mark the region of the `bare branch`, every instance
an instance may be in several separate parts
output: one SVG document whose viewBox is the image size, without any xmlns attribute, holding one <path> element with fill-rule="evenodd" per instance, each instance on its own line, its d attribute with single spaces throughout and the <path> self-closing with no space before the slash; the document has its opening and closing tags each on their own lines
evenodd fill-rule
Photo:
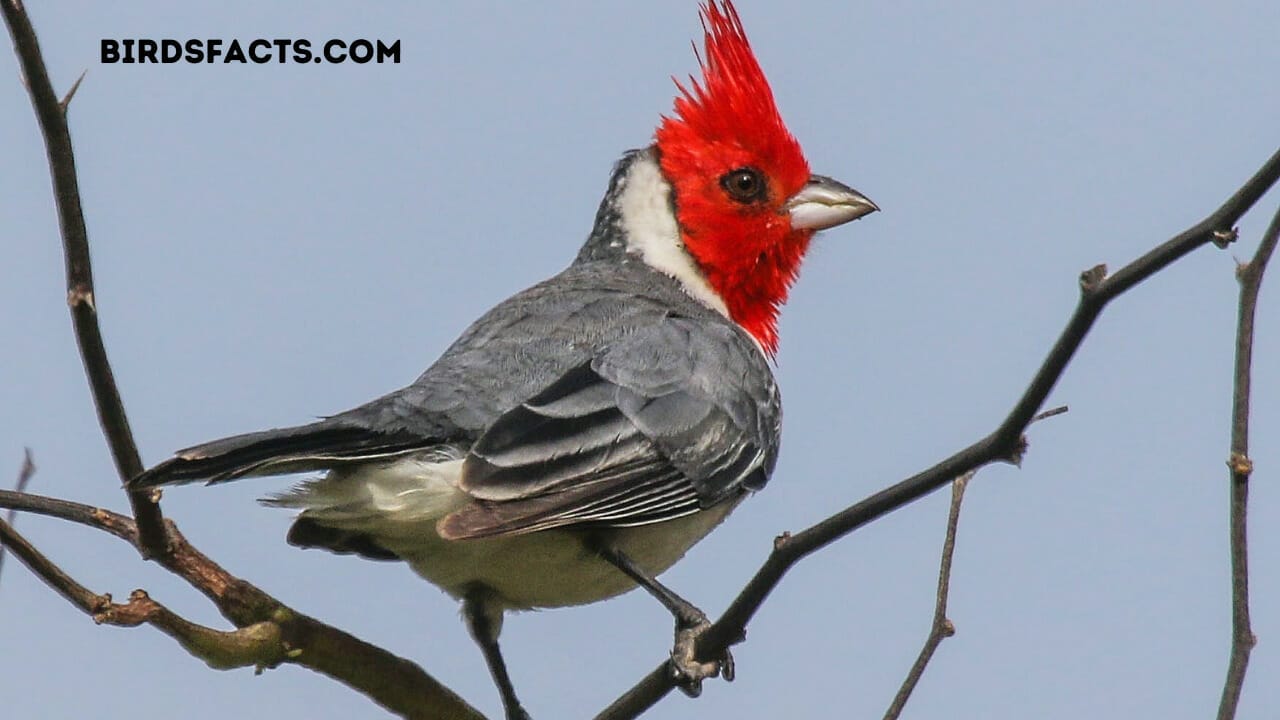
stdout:
<svg viewBox="0 0 1280 720">
<path fill-rule="evenodd" d="M 230 632 L 219 631 L 193 623 L 175 614 L 139 590 L 133 592 L 128 603 L 117 605 L 109 594 L 96 594 L 77 582 L 34 547 L 6 521 L 0 521 L 0 544 L 11 549 L 21 561 L 48 585 L 98 623 L 127 627 L 150 624 L 176 640 L 193 655 L 203 660 L 212 667 L 222 669 L 251 666 L 260 668 L 274 666 L 287 659 L 289 650 L 280 637 L 279 627 L 269 622 L 258 623 Z"/>
<path fill-rule="evenodd" d="M 211 599 L 223 615 L 239 629 L 229 632 L 203 627 L 180 618 L 138 590 L 125 605 L 111 605 L 109 596 L 99 596 L 78 584 L 32 548 L 7 525 L 0 534 L 0 544 L 10 546 L 48 584 L 99 622 L 125 626 L 149 624 L 177 639 L 187 651 L 218 669 L 251 666 L 265 668 L 288 662 L 320 672 L 360 692 L 392 712 L 407 717 L 480 719 L 482 715 L 417 665 L 286 606 L 253 585 L 235 577 L 187 543 L 172 522 L 168 527 L 171 552 L 154 560 Z M 100 529 L 131 544 L 142 552 L 136 521 L 124 515 L 87 505 L 25 493 L 0 490 L 0 507 L 36 513 Z"/>
<path fill-rule="evenodd" d="M 952 481 L 952 495 L 941 557 L 935 607 L 930 632 L 917 658 L 885 715 L 885 720 L 897 720 L 937 649 L 943 640 L 956 634 L 954 625 L 947 615 L 947 608 L 953 556 L 957 529 L 964 493 L 968 483 L 976 473 L 975 469 Z"/>
<path fill-rule="evenodd" d="M 24 457 L 15 486 L 16 492 L 21 493 L 25 491 L 32 476 L 34 475 L 36 468 L 30 448 L 24 448 Z M 15 522 L 16 510 L 10 509 L 6 516 L 4 521 L 11 525 Z M 0 545 L 0 573 L 2 573 L 6 553 L 4 546 Z"/>
<path fill-rule="evenodd" d="M 55 93 L 42 56 L 34 29 L 24 8 L 19 0 L 0 0 L 0 5 L 16 51 L 46 145 L 66 262 L 67 295 L 78 345 L 102 427 L 122 482 L 140 473 L 143 467 L 104 346 L 98 321 L 87 230 L 82 210 L 73 150 L 63 105 Z M 129 492 L 129 500 L 141 534 L 143 553 L 149 557 L 166 553 L 163 517 L 151 491 Z M 78 86 L 78 81 L 66 98 L 68 102 Z"/>
<path fill-rule="evenodd" d="M 748 623 L 787 572 L 797 562 L 855 530 L 927 494 L 967 472 L 995 461 L 1014 459 L 1019 451 L 1023 432 L 1035 416 L 1099 316 L 1109 302 L 1197 248 L 1231 235 L 1236 222 L 1280 179 L 1279 150 L 1219 208 L 1201 222 L 1179 234 L 1107 277 L 1105 266 L 1098 266 L 1082 274 L 1080 301 L 1060 335 L 1014 407 L 994 432 L 932 467 L 879 492 L 778 543 L 763 564 L 721 616 L 697 639 L 698 660 L 720 657 L 728 647 L 741 641 Z M 635 718 L 669 693 L 674 684 L 665 663 L 648 674 L 598 715 L 597 720 Z"/>
<path fill-rule="evenodd" d="M 1253 467 L 1248 451 L 1248 438 L 1251 390 L 1252 352 L 1256 308 L 1265 269 L 1280 240 L 1280 210 L 1277 210 L 1252 259 L 1237 268 L 1240 291 L 1236 344 L 1230 456 L 1227 463 L 1230 471 L 1230 514 L 1229 527 L 1232 586 L 1232 640 L 1228 669 L 1217 716 L 1218 720 L 1230 720 L 1234 718 L 1242 690 L 1250 654 L 1256 640 L 1251 628 L 1248 587 L 1247 512 L 1249 482 Z"/>
</svg>

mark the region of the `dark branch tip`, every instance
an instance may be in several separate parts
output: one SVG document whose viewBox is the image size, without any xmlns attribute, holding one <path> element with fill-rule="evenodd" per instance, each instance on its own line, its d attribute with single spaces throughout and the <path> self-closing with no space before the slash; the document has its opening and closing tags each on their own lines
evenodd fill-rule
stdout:
<svg viewBox="0 0 1280 720">
<path fill-rule="evenodd" d="M 1238 228 L 1233 227 L 1226 230 L 1217 230 L 1212 233 L 1211 242 L 1220 249 L 1224 249 L 1234 242 L 1238 239 Z"/>
<path fill-rule="evenodd" d="M 1107 277 L 1107 268 L 1106 264 L 1099 264 L 1081 273 L 1079 280 L 1081 291 L 1087 294 L 1091 294 L 1096 291 L 1101 284 Z"/>
</svg>

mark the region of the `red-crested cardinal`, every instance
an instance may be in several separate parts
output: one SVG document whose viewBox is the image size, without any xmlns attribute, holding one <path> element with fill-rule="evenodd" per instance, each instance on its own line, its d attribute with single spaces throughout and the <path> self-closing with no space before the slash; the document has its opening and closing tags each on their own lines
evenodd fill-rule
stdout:
<svg viewBox="0 0 1280 720">
<path fill-rule="evenodd" d="M 215 483 L 246 477 L 322 470 L 327 474 L 263 502 L 301 510 L 287 538 L 291 544 L 380 559 L 398 559 L 463 603 L 464 615 L 499 687 L 508 718 L 525 718 L 496 642 L 505 610 L 587 604 L 642 586 L 671 610 L 678 624 L 673 668 L 690 692 L 728 664 L 693 662 L 692 643 L 706 616 L 655 579 L 769 479 L 777 458 L 781 421 L 780 398 L 769 363 L 777 348 L 777 316 L 815 232 L 857 219 L 879 208 L 863 195 L 829 178 L 814 174 L 780 115 L 730 0 L 710 0 L 701 8 L 705 47 L 701 79 L 680 85 L 672 116 L 662 118 L 650 147 L 629 152 L 617 163 L 587 241 L 567 270 L 498 304 L 473 324 L 412 385 L 312 424 L 235 436 L 180 451 L 129 482 L 133 489 L 203 480 Z"/>
</svg>

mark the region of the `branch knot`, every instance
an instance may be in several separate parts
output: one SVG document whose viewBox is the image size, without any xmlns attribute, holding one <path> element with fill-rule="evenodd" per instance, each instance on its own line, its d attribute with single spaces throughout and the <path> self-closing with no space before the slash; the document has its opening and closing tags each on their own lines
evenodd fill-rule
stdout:
<svg viewBox="0 0 1280 720">
<path fill-rule="evenodd" d="M 1107 277 L 1107 268 L 1106 264 L 1099 264 L 1081 273 L 1079 280 L 1080 288 L 1083 294 L 1088 295 L 1093 294 Z"/>
<path fill-rule="evenodd" d="M 1251 474 L 1253 470 L 1253 464 L 1250 458 L 1245 454 L 1233 452 L 1228 459 L 1227 464 L 1233 475 L 1244 478 L 1248 478 Z"/>
<path fill-rule="evenodd" d="M 1224 249 L 1234 242 L 1238 239 L 1238 229 L 1234 227 L 1226 230 L 1217 230 L 1212 233 L 1211 242 L 1220 249 Z"/>
</svg>

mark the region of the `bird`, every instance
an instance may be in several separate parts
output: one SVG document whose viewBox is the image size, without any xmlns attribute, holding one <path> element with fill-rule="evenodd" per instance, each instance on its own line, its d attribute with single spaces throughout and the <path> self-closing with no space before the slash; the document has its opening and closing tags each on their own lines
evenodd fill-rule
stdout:
<svg viewBox="0 0 1280 720">
<path fill-rule="evenodd" d="M 384 560 L 399 560 L 461 602 L 463 618 L 484 656 L 509 720 L 527 719 L 497 642 L 506 612 L 592 603 L 641 587 L 666 606 L 676 620 L 673 677 L 691 695 L 707 677 L 732 675 L 731 656 L 697 663 L 691 648 L 707 616 L 657 579 L 748 496 L 764 488 L 778 461 L 782 404 L 774 374 L 779 314 L 815 234 L 879 210 L 874 202 L 845 184 L 812 172 L 799 144 L 787 128 L 731 0 L 707 0 L 698 7 L 703 30 L 700 76 L 677 81 L 673 112 L 661 116 L 650 145 L 626 152 L 616 163 L 587 239 L 565 270 L 503 301 L 481 316 L 413 383 L 352 409 L 303 425 L 237 435 L 183 449 L 127 482 L 133 490 L 202 481 L 213 484 L 254 476 L 322 472 L 262 502 L 299 511 L 286 539 L 291 545 Z"/>
</svg>

